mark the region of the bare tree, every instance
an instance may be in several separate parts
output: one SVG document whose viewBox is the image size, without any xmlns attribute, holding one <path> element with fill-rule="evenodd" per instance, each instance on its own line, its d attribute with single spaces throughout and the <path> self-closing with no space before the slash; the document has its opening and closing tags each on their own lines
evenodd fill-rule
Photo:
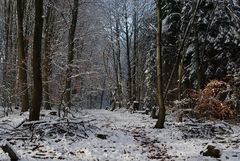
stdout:
<svg viewBox="0 0 240 161">
<path fill-rule="evenodd" d="M 130 50 L 129 34 L 129 30 L 128 15 L 127 0 L 125 0 L 124 6 L 125 14 L 125 28 L 126 46 L 127 62 L 127 69 L 128 73 L 127 88 L 128 96 L 128 100 L 131 104 L 132 100 L 132 80 L 131 65 Z"/>
<path fill-rule="evenodd" d="M 133 63 L 132 72 L 133 80 L 132 78 L 133 88 L 133 94 L 134 100 L 137 100 L 138 93 L 137 86 L 138 86 L 137 83 L 137 73 L 138 57 L 138 52 L 137 50 L 138 46 L 137 42 L 138 36 L 138 29 L 137 24 L 138 26 L 137 19 L 137 10 L 136 1 L 134 1 L 134 6 L 135 4 L 134 8 L 133 23 L 133 32 L 134 36 L 133 37 Z"/>
<path fill-rule="evenodd" d="M 44 37 L 44 52 L 43 71 L 43 82 L 44 100 L 44 108 L 48 110 L 52 109 L 51 108 L 50 95 L 50 89 L 49 85 L 51 69 L 51 57 L 52 49 L 51 49 L 54 37 L 54 23 L 55 15 L 53 7 L 53 5 L 49 3 L 47 5 L 46 18 L 45 18 Z"/>
<path fill-rule="evenodd" d="M 74 0 L 74 5 L 72 11 L 72 19 L 69 31 L 68 44 L 68 64 L 67 73 L 66 90 L 66 101 L 69 109 L 70 107 L 71 109 L 71 101 L 72 81 L 72 67 L 74 56 L 74 40 L 76 27 L 77 23 L 78 11 L 79 0 Z"/>
<path fill-rule="evenodd" d="M 159 107 L 158 120 L 155 126 L 155 128 L 164 128 L 165 116 L 165 108 L 163 96 L 162 73 L 162 67 L 161 50 L 161 34 L 162 28 L 161 11 L 161 0 L 157 0 L 156 4 L 157 6 L 157 41 L 157 53 L 156 57 L 157 67 L 157 98 Z"/>
<path fill-rule="evenodd" d="M 42 39 L 43 19 L 43 0 L 35 0 L 35 26 L 34 30 L 33 47 L 32 69 L 33 73 L 33 80 L 32 99 L 32 106 L 30 110 L 29 120 L 31 121 L 35 120 L 39 120 L 40 112 L 42 101 L 42 84 L 41 65 L 41 57 Z"/>
<path fill-rule="evenodd" d="M 24 44 L 23 25 L 24 6 L 25 1 L 19 0 L 17 0 L 17 4 L 18 28 L 18 59 L 19 67 L 18 65 L 19 79 L 19 83 L 21 96 L 20 97 L 21 111 L 23 112 L 28 111 L 29 107 L 29 98 L 28 94 L 27 77 L 27 66 L 25 50 Z"/>
</svg>

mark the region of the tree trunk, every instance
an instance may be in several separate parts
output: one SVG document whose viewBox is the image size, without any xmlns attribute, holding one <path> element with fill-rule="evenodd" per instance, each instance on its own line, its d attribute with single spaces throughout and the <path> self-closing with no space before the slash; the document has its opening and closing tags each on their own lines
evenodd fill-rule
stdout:
<svg viewBox="0 0 240 161">
<path fill-rule="evenodd" d="M 194 54 L 195 70 L 197 77 L 197 82 L 196 89 L 199 90 L 202 88 L 202 75 L 201 68 L 201 64 L 200 60 L 201 61 L 200 57 L 199 53 L 200 55 L 199 48 L 199 38 L 198 33 L 197 22 L 195 21 L 193 25 L 194 35 L 194 52 L 195 50 Z M 193 3 L 193 7 L 197 6 L 197 0 L 194 0 Z"/>
<path fill-rule="evenodd" d="M 11 161 L 16 161 L 20 160 L 20 158 L 16 152 L 11 145 L 11 143 L 10 145 L 7 141 L 7 143 L 4 144 L 6 145 L 2 145 L 0 146 L 5 153 L 8 153 L 8 155 L 11 159 Z"/>
<path fill-rule="evenodd" d="M 71 82 L 72 71 L 72 67 L 74 56 L 74 40 L 76 27 L 77 23 L 78 9 L 78 1 L 80 0 L 74 0 L 74 6 L 72 10 L 72 19 L 69 31 L 68 44 L 68 64 L 67 73 L 66 90 L 66 100 L 69 110 L 71 107 L 71 91 L 72 91 L 71 87 L 72 81 Z"/>
<path fill-rule="evenodd" d="M 182 88 L 182 84 L 183 70 L 183 58 L 182 58 L 178 66 L 178 99 L 180 102 L 181 98 Z"/>
<path fill-rule="evenodd" d="M 18 59 L 19 67 L 18 65 L 19 79 L 19 84 L 21 96 L 20 97 L 20 101 L 21 111 L 24 112 L 28 111 L 29 107 L 29 98 L 28 94 L 27 77 L 27 66 L 25 50 L 24 44 L 23 29 L 23 23 L 24 5 L 24 1 L 20 0 L 17 0 L 17 5 L 18 29 Z"/>
<path fill-rule="evenodd" d="M 11 8 L 12 2 L 11 0 L 7 1 L 5 0 L 4 3 L 4 9 L 5 7 L 4 14 L 5 22 L 6 22 L 4 26 L 5 30 L 5 34 L 4 36 L 5 42 L 5 46 L 4 51 L 5 49 L 3 60 L 3 77 L 2 79 L 5 90 L 9 87 L 8 71 L 9 56 L 10 54 L 9 50 L 10 48 L 11 34 L 10 30 L 11 26 L 10 27 L 11 19 Z M 7 106 L 8 100 L 8 93 L 5 91 L 3 93 L 3 104 L 4 110 Z"/>
<path fill-rule="evenodd" d="M 110 36 L 111 40 L 111 44 L 112 52 L 113 62 L 114 72 L 116 79 L 116 83 L 118 86 L 118 73 L 116 61 L 116 55 L 114 41 L 113 33 L 114 33 L 112 28 L 113 28 L 112 20 L 110 21 L 111 31 L 111 38 Z"/>
<path fill-rule="evenodd" d="M 161 34 L 162 28 L 161 11 L 161 0 L 157 0 L 157 54 L 156 59 L 157 65 L 157 95 L 158 103 L 159 107 L 158 120 L 155 126 L 155 128 L 164 128 L 165 116 L 165 108 L 163 96 L 162 83 L 162 68 L 161 51 Z"/>
<path fill-rule="evenodd" d="M 121 107 L 122 95 L 122 87 L 121 83 L 122 77 L 121 60 L 121 56 L 120 43 L 120 19 L 121 18 L 117 17 L 116 22 L 116 44 L 117 50 L 116 54 L 117 60 L 117 76 L 118 74 L 117 79 L 118 77 L 117 83 L 118 81 L 117 87 L 118 99 L 117 99 L 119 102 L 119 107 Z"/>
<path fill-rule="evenodd" d="M 53 18 L 54 20 L 53 10 L 51 6 L 48 6 L 47 9 L 47 13 L 45 23 L 44 36 L 45 34 L 44 47 L 44 60 L 43 64 L 44 66 L 43 71 L 44 69 L 43 76 L 43 82 L 44 100 L 44 108 L 47 110 L 51 110 L 50 95 L 49 84 L 49 80 L 51 68 L 51 61 L 50 57 L 51 49 L 51 45 L 54 32 L 53 25 Z"/>
<path fill-rule="evenodd" d="M 130 52 L 129 36 L 128 20 L 127 5 L 127 1 L 125 1 L 125 22 L 126 38 L 126 42 L 127 58 L 127 69 L 128 73 L 127 88 L 128 96 L 128 100 L 131 104 L 132 100 L 133 102 L 132 97 L 132 83 L 131 68 Z"/>
<path fill-rule="evenodd" d="M 30 110 L 30 114 L 29 119 L 30 121 L 39 120 L 40 112 L 42 101 L 42 85 L 41 66 L 41 56 L 42 38 L 43 18 L 42 19 L 43 13 L 43 0 L 35 0 L 35 26 L 34 30 L 33 47 L 32 69 L 33 71 L 33 81 L 32 100 L 32 106 Z"/>
<path fill-rule="evenodd" d="M 115 47 L 114 41 L 114 37 L 112 36 L 114 36 L 113 32 L 114 33 L 112 28 L 113 28 L 112 20 L 110 21 L 111 25 L 110 23 L 111 27 L 111 42 L 112 54 L 113 60 L 114 72 L 116 81 L 116 85 L 117 87 L 116 86 L 117 90 L 119 86 L 118 69 L 117 60 L 116 56 Z M 112 111 L 115 110 L 116 100 L 117 102 L 116 97 L 112 97 L 112 105 L 113 103 Z"/>
<path fill-rule="evenodd" d="M 132 79 L 133 87 L 133 99 L 136 100 L 137 100 L 138 91 L 137 88 L 138 88 L 137 85 L 137 73 L 138 59 L 137 44 L 137 34 L 138 36 L 137 27 L 137 12 L 135 8 L 133 19 L 134 34 L 133 45 L 133 66 L 132 73 L 133 81 Z"/>
</svg>

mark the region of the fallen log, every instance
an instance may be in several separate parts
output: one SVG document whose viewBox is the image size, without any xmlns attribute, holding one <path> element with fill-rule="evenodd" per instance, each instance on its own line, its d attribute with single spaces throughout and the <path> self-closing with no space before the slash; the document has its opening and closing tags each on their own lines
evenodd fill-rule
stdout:
<svg viewBox="0 0 240 161">
<path fill-rule="evenodd" d="M 7 142 L 8 143 L 6 143 L 3 145 L 1 145 L 2 150 L 6 153 L 8 153 L 8 154 L 11 159 L 11 161 L 16 161 L 20 160 L 20 158 L 17 154 L 16 152 L 11 145 Z"/>
</svg>

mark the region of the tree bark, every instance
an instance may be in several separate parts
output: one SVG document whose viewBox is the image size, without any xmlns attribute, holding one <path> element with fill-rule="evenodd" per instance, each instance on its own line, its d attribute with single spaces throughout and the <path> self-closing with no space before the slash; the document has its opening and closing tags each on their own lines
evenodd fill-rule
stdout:
<svg viewBox="0 0 240 161">
<path fill-rule="evenodd" d="M 4 143 L 6 144 L 1 146 L 1 147 L 4 152 L 8 153 L 8 154 L 11 159 L 11 161 L 16 161 L 20 160 L 20 158 L 16 152 L 13 148 L 9 143 Z"/>
<path fill-rule="evenodd" d="M 138 35 L 137 26 L 137 12 L 135 8 L 133 19 L 134 34 L 133 41 L 133 66 L 132 73 L 133 81 L 132 79 L 133 87 L 133 99 L 136 100 L 137 100 L 138 91 L 137 82 L 137 72 L 138 60 L 138 56 L 137 47 L 138 49 L 137 40 Z"/>
<path fill-rule="evenodd" d="M 199 48 L 199 38 L 198 31 L 197 22 L 195 21 L 193 25 L 194 35 L 194 49 L 195 53 L 194 54 L 195 70 L 197 77 L 197 82 L 196 89 L 199 90 L 202 88 L 202 77 L 201 66 L 201 62 Z M 194 0 L 193 3 L 193 7 L 196 6 L 197 6 L 197 0 Z"/>
<path fill-rule="evenodd" d="M 127 84 L 128 100 L 131 104 L 133 100 L 132 99 L 132 82 L 131 67 L 130 52 L 129 36 L 128 20 L 127 5 L 127 1 L 125 0 L 125 22 L 126 38 L 126 44 L 127 60 L 127 65 L 128 77 Z"/>
<path fill-rule="evenodd" d="M 118 16 L 116 19 L 116 44 L 117 50 L 116 54 L 117 60 L 116 58 L 117 62 L 116 61 L 117 65 L 117 76 L 118 74 L 117 79 L 118 79 L 117 82 L 118 82 L 117 87 L 118 99 L 117 99 L 119 102 L 119 107 L 121 107 L 122 95 L 122 87 L 121 83 L 122 77 L 121 60 L 121 56 L 120 43 L 120 19 Z"/>
<path fill-rule="evenodd" d="M 33 47 L 32 69 L 33 73 L 33 81 L 32 100 L 32 106 L 30 110 L 30 114 L 29 119 L 30 121 L 39 120 L 40 112 L 42 101 L 42 84 L 41 65 L 41 56 L 42 38 L 43 18 L 42 19 L 43 11 L 43 0 L 35 0 L 35 26 L 34 30 Z"/>
<path fill-rule="evenodd" d="M 72 11 L 72 18 L 70 27 L 69 31 L 68 44 L 68 65 L 67 72 L 66 91 L 66 100 L 69 110 L 71 107 L 71 94 L 72 88 L 71 90 L 72 78 L 71 80 L 72 72 L 72 67 L 74 56 L 74 41 L 75 33 L 77 22 L 78 10 L 78 6 L 79 0 L 74 0 L 74 5 Z"/>
<path fill-rule="evenodd" d="M 29 98 L 28 94 L 27 77 L 27 66 L 25 50 L 24 43 L 23 28 L 23 24 L 24 6 L 24 1 L 20 0 L 17 0 L 17 5 L 18 29 L 18 59 L 19 67 L 18 65 L 19 79 L 19 84 L 21 96 L 20 97 L 20 101 L 21 111 L 24 112 L 28 111 L 29 107 Z"/>
<path fill-rule="evenodd" d="M 43 82 L 44 100 L 44 108 L 47 110 L 51 110 L 50 95 L 49 84 L 49 80 L 51 68 L 51 60 L 50 56 L 51 50 L 51 45 L 54 31 L 53 26 L 53 18 L 54 20 L 53 10 L 51 6 L 48 6 L 47 9 L 47 13 L 45 23 L 44 36 L 45 34 L 44 47 L 44 59 L 43 66 L 44 64 L 43 73 Z"/>
<path fill-rule="evenodd" d="M 157 0 L 157 54 L 156 58 L 157 66 L 157 95 L 158 103 L 159 107 L 158 120 L 155 126 L 155 128 L 164 128 L 165 116 L 165 108 L 163 96 L 163 91 L 162 86 L 163 88 L 162 81 L 162 68 L 161 51 L 161 34 L 162 28 L 161 11 L 161 0 Z"/>
<path fill-rule="evenodd" d="M 5 7 L 4 14 L 5 22 L 6 22 L 4 26 L 5 32 L 4 37 L 5 41 L 5 45 L 4 50 L 5 50 L 3 60 L 3 79 L 2 79 L 5 90 L 10 87 L 9 84 L 8 68 L 9 64 L 8 66 L 9 61 L 10 53 L 11 32 L 11 19 L 12 9 L 11 11 L 12 6 L 12 2 L 11 0 L 7 1 L 5 0 L 4 3 L 4 9 Z M 4 109 L 6 108 L 9 101 L 8 102 L 8 98 L 9 94 L 5 91 L 3 93 L 3 105 Z"/>
<path fill-rule="evenodd" d="M 181 59 L 180 63 L 179 61 L 178 70 L 178 99 L 180 102 L 181 98 L 182 88 L 182 84 L 183 70 L 183 59 Z"/>
<path fill-rule="evenodd" d="M 118 89 L 119 86 L 118 69 L 116 54 L 114 40 L 114 36 L 113 27 L 112 20 L 110 21 L 111 25 L 110 23 L 111 29 L 111 43 L 112 53 L 113 61 L 114 71 L 116 82 L 116 88 Z M 113 104 L 112 111 L 115 110 L 116 100 L 117 102 L 115 95 L 113 98 L 112 96 Z M 115 89 L 114 90 L 115 92 Z"/>
</svg>

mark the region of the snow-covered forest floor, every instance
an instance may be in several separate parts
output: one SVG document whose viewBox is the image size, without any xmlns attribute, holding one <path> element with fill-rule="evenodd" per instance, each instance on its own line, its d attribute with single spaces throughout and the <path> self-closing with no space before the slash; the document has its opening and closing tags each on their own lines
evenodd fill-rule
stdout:
<svg viewBox="0 0 240 161">
<path fill-rule="evenodd" d="M 113 112 L 105 110 L 82 110 L 73 117 L 66 119 L 61 119 L 53 115 L 49 115 L 54 111 L 43 111 L 41 117 L 41 121 L 37 122 L 29 122 L 25 121 L 28 115 L 27 113 L 11 115 L 0 119 L 0 139 L 3 146 L 7 141 L 21 158 L 21 160 L 48 160 L 105 161 L 138 161 L 171 160 L 187 160 L 191 161 L 208 160 L 219 160 L 201 155 L 201 151 L 208 145 L 212 145 L 221 151 L 221 156 L 220 160 L 240 161 L 240 128 L 236 125 L 231 125 L 223 121 L 219 121 L 204 123 L 195 123 L 189 120 L 178 124 L 173 118 L 168 115 L 166 125 L 164 129 L 154 129 L 153 127 L 156 121 L 152 119 L 147 115 L 140 114 L 136 113 L 132 114 L 124 110 L 120 110 Z M 0 150 L 0 161 L 10 160 L 7 154 Z"/>
</svg>

